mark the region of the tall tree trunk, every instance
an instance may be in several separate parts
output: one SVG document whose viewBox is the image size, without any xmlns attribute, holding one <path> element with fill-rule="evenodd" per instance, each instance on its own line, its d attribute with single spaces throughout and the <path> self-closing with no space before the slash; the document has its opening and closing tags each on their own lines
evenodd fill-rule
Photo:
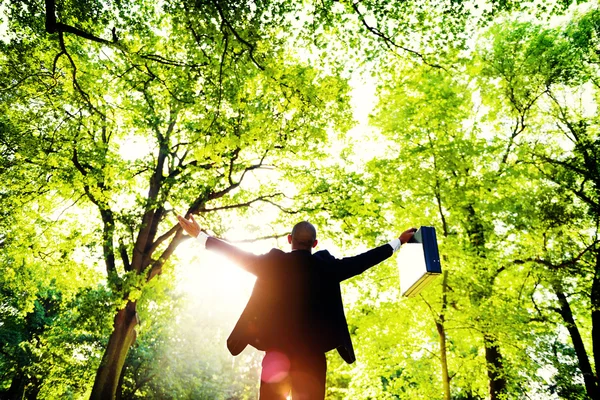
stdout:
<svg viewBox="0 0 600 400">
<path fill-rule="evenodd" d="M 591 334 L 592 338 L 592 345 L 595 368 L 595 377 L 596 395 L 600 398 L 600 339 L 600 249 L 596 249 L 595 254 L 596 258 L 595 263 L 595 272 L 592 284 L 591 295 L 591 314 L 592 330 Z"/>
<path fill-rule="evenodd" d="M 3 392 L 0 392 L 0 400 L 8 400 L 25 398 L 25 392 L 26 380 L 24 376 L 20 373 L 18 373 L 17 376 L 13 377 L 11 384 L 7 391 Z"/>
<path fill-rule="evenodd" d="M 503 367 L 503 359 L 499 348 L 492 337 L 488 335 L 484 335 L 485 354 L 488 374 L 490 400 L 499 400 L 503 398 L 502 396 L 506 391 L 506 380 L 503 375 L 504 370 Z"/>
<path fill-rule="evenodd" d="M 138 323 L 138 319 L 135 302 L 128 301 L 126 307 L 118 311 L 114 321 L 114 329 L 111 335 L 100 366 L 97 372 L 92 392 L 90 396 L 90 400 L 111 400 L 115 398 L 121 373 L 129 347 L 135 342 L 136 334 L 135 328 Z"/>
<path fill-rule="evenodd" d="M 447 359 L 447 350 L 445 326 L 445 315 L 447 308 L 448 301 L 447 297 L 448 293 L 448 272 L 445 268 L 442 274 L 442 304 L 439 319 L 435 322 L 438 333 L 440 345 L 440 358 L 442 370 L 442 380 L 444 392 L 444 400 L 451 400 L 450 389 L 450 380 Z M 448 225 L 443 210 L 440 184 L 440 180 L 436 178 L 435 191 L 435 196 L 438 207 L 439 216 L 442 223 L 443 235 L 446 239 L 449 235 Z M 442 256 L 444 262 L 448 261 L 446 255 Z"/>
<path fill-rule="evenodd" d="M 500 349 L 495 339 L 491 334 L 484 332 L 483 336 L 489 388 L 490 400 L 497 400 L 501 399 L 506 391 L 507 383 L 504 370 L 503 359 Z M 475 211 L 474 206 L 470 205 L 466 208 L 467 214 L 467 231 L 470 243 L 481 258 L 486 258 L 485 237 L 485 228 L 480 218 Z M 480 293 L 474 295 L 474 304 L 479 306 L 481 300 L 492 295 L 492 290 L 496 276 L 501 270 L 498 268 L 490 279 L 490 285 L 488 291 Z"/>
<path fill-rule="evenodd" d="M 552 285 L 558 299 L 560 307 L 559 312 L 569 332 L 578 361 L 579 368 L 583 376 L 587 394 L 592 399 L 600 399 L 600 392 L 598 386 L 596 377 L 593 372 L 589 360 L 582 338 L 573 316 L 572 310 L 567 298 L 561 288 L 556 285 Z"/>
<path fill-rule="evenodd" d="M 444 400 L 451 400 L 450 391 L 450 380 L 447 361 L 447 351 L 445 327 L 444 325 L 445 321 L 445 313 L 447 306 L 447 270 L 443 270 L 442 293 L 442 309 L 439 320 L 436 323 L 436 327 L 438 332 L 440 345 L 440 356 L 442 371 L 442 380 L 444 392 Z"/>
</svg>

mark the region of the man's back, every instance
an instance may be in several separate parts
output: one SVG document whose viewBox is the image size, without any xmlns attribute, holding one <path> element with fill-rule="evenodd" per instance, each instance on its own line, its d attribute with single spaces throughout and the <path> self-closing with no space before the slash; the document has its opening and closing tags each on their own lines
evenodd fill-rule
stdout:
<svg viewBox="0 0 600 400">
<path fill-rule="evenodd" d="M 237 260 L 239 264 L 258 277 L 249 301 L 227 342 L 229 350 L 233 355 L 237 355 L 249 344 L 260 350 L 266 350 L 273 347 L 297 350 L 303 348 L 325 352 L 337 348 L 343 359 L 352 364 L 355 358 L 344 313 L 339 282 L 358 274 L 389 257 L 394 252 L 390 246 L 384 245 L 354 257 L 336 259 L 325 250 L 312 254 L 308 251 L 298 250 L 287 253 L 277 249 L 261 256 L 251 255 L 217 239 L 210 238 L 206 247 L 222 252 Z"/>
<path fill-rule="evenodd" d="M 306 346 L 312 347 L 316 345 L 315 338 L 323 337 L 326 329 L 323 322 L 332 320 L 322 314 L 330 314 L 332 309 L 331 288 L 337 284 L 329 274 L 321 258 L 311 255 L 309 251 L 296 251 L 289 253 L 271 251 L 269 263 L 273 263 L 275 267 L 266 269 L 268 273 L 259 274 L 247 306 L 231 336 L 236 337 L 236 330 L 241 330 L 240 334 L 247 337 L 242 340 L 261 350 L 273 347 L 297 349 Z"/>
</svg>

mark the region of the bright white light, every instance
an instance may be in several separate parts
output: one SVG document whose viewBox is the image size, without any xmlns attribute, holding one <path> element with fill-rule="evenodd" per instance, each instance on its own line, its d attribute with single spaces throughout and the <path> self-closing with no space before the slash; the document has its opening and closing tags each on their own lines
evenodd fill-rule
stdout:
<svg viewBox="0 0 600 400">
<path fill-rule="evenodd" d="M 7 7 L 4 3 L 0 3 L 0 41 L 7 43 L 11 40 L 15 38 L 15 34 L 9 31 L 8 20 L 8 12 Z"/>
<path fill-rule="evenodd" d="M 142 158 L 154 151 L 154 144 L 149 139 L 142 136 L 137 136 L 132 134 L 123 139 L 123 140 L 119 145 L 119 153 L 121 157 L 124 161 L 134 161 Z"/>
<path fill-rule="evenodd" d="M 190 240 L 178 248 L 177 252 L 179 261 L 176 267 L 177 285 L 178 289 L 190 296 L 190 300 L 203 309 L 213 311 L 229 325 L 233 326 L 248 300 L 255 281 L 255 277 L 230 261 L 225 256 L 203 249 L 196 241 Z"/>
</svg>

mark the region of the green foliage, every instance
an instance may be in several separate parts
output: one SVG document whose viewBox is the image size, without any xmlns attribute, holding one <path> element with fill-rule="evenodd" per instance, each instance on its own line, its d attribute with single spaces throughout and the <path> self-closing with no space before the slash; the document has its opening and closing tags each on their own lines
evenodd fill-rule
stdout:
<svg viewBox="0 0 600 400">
<path fill-rule="evenodd" d="M 562 12 L 570 2 L 540 3 L 535 10 L 518 1 L 264 2 L 40 1 L 5 1 L 8 30 L 0 48 L 0 398 L 78 398 L 88 395 L 112 330 L 115 312 L 133 304 L 141 318 L 137 339 L 127 357 L 119 390 L 122 398 L 252 398 L 256 385 L 256 354 L 234 362 L 214 348 L 225 339 L 226 329 L 210 315 L 195 315 L 173 289 L 170 258 L 183 239 L 176 228 L 175 214 L 195 213 L 204 225 L 221 234 L 240 229 L 239 219 L 260 219 L 246 230 L 258 236 L 280 236 L 293 221 L 307 217 L 320 226 L 319 235 L 354 251 L 358 237 L 370 246 L 389 240 L 406 226 L 436 225 L 446 275 L 416 299 L 400 299 L 393 260 L 346 284 L 345 297 L 359 361 L 350 367 L 330 356 L 329 398 L 430 399 L 522 398 L 533 394 L 583 399 L 592 392 L 583 360 L 600 365 L 591 349 L 600 342 L 591 328 L 598 326 L 600 180 L 597 103 L 599 10 L 572 15 L 564 25 L 514 21 L 510 12 L 531 12 L 542 18 Z M 366 70 L 377 79 L 379 102 L 370 123 L 381 131 L 368 133 L 382 145 L 378 156 L 363 165 L 352 165 L 352 150 L 334 147 L 354 125 L 350 104 L 352 73 Z M 574 325 L 579 330 L 583 345 L 576 344 Z M 468 47 L 477 35 L 477 49 Z M 568 307 L 575 323 L 567 322 Z"/>
<path fill-rule="evenodd" d="M 3 397 L 10 398 L 23 394 L 27 397 L 52 398 L 71 396 L 86 390 L 104 345 L 104 339 L 110 331 L 110 318 L 114 305 L 110 295 L 104 289 L 83 289 L 70 300 L 66 300 L 53 281 L 49 287 L 41 287 L 34 302 L 32 310 L 24 316 L 3 313 L 0 335 L 2 342 L 0 362 L 3 367 L 1 381 Z M 7 306 L 6 299 L 14 297 L 16 293 L 2 293 L 3 306 Z"/>
<path fill-rule="evenodd" d="M 587 206 L 595 207 L 595 153 L 587 143 L 595 143 L 595 128 L 588 129 L 594 117 L 586 117 L 585 129 L 571 123 L 585 112 L 562 102 L 556 91 L 576 90 L 589 80 L 583 71 L 585 49 L 574 48 L 567 28 L 543 29 L 531 23 L 506 23 L 493 26 L 482 39 L 480 55 L 462 69 L 476 75 L 451 74 L 426 67 L 396 68 L 380 91 L 380 102 L 372 121 L 389 141 L 384 157 L 371 161 L 366 170 L 369 187 L 375 187 L 393 205 L 395 225 L 432 225 L 437 226 L 443 265 L 448 274 L 447 286 L 434 286 L 419 299 L 405 300 L 411 312 L 393 300 L 384 327 L 378 317 L 385 314 L 387 306 L 377 300 L 370 310 L 357 305 L 357 315 L 367 318 L 374 314 L 373 330 L 356 337 L 378 338 L 366 353 L 365 370 L 383 370 L 359 383 L 360 390 L 374 398 L 386 398 L 385 391 L 395 379 L 399 383 L 391 392 L 400 398 L 415 398 L 406 391 L 413 387 L 419 395 L 432 392 L 431 398 L 444 398 L 440 390 L 440 326 L 444 330 L 452 397 L 464 398 L 520 398 L 527 394 L 521 389 L 526 382 L 560 396 L 591 396 L 590 387 L 565 383 L 563 369 L 556 369 L 548 382 L 538 376 L 539 369 L 553 369 L 568 353 L 569 340 L 557 340 L 555 325 L 570 326 L 563 314 L 551 314 L 556 310 L 555 283 L 560 281 L 582 333 L 591 360 L 590 312 L 592 300 L 577 290 L 589 294 L 594 276 L 596 211 L 586 211 Z M 356 305 L 390 296 L 385 285 L 373 294 L 368 291 Z M 426 350 L 421 355 L 399 354 L 390 359 L 381 355 L 420 347 Z M 369 283 L 361 282 L 366 288 L 389 278 L 389 271 L 383 269 Z M 576 145 L 566 148 L 559 135 L 566 134 Z M 418 334 L 425 343 L 401 342 Z M 432 316 L 428 327 L 418 325 L 428 314 Z M 551 128 L 555 123 L 564 124 L 560 132 Z M 414 311 L 421 321 L 408 316 Z M 387 340 L 382 337 L 388 330 L 392 332 Z M 579 355 L 577 367 L 584 368 Z M 546 343 L 555 343 L 553 352 Z M 573 193 L 583 201 L 573 200 Z M 369 326 L 361 321 L 357 326 Z"/>
</svg>

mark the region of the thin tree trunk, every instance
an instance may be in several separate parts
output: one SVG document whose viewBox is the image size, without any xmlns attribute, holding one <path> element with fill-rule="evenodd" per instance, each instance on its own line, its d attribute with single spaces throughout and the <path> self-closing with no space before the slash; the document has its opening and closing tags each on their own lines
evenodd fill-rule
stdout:
<svg viewBox="0 0 600 400">
<path fill-rule="evenodd" d="M 114 321 L 114 330 L 110 336 L 109 341 L 95 379 L 94 387 L 90 396 L 90 400 L 110 400 L 115 398 L 121 373 L 127 353 L 130 347 L 136 339 L 136 333 L 135 328 L 138 323 L 138 318 L 136 310 L 136 303 L 129 301 L 125 308 L 118 311 Z"/>
<path fill-rule="evenodd" d="M 493 336 L 484 332 L 483 336 L 489 388 L 490 400 L 497 400 L 501 399 L 506 391 L 507 382 L 504 371 L 503 358 L 500 349 Z M 469 235 L 469 241 L 480 257 L 485 258 L 486 254 L 485 243 L 485 230 L 482 222 L 471 204 L 466 208 L 467 214 L 467 231 Z M 491 295 L 493 285 L 499 269 L 490 281 L 491 286 L 488 293 L 481 293 L 476 296 L 478 298 L 475 304 L 480 304 L 480 300 Z"/>
<path fill-rule="evenodd" d="M 598 389 L 596 378 L 592 370 L 586 350 L 580 333 L 573 316 L 572 310 L 564 293 L 558 286 L 554 285 L 552 286 L 559 301 L 560 309 L 560 314 L 569 332 L 578 361 L 579 368 L 583 376 L 587 394 L 592 399 L 600 399 L 600 392 Z"/>
<path fill-rule="evenodd" d="M 444 270 L 443 274 L 442 289 L 442 311 L 439 319 L 436 323 L 436 327 L 439 335 L 440 349 L 440 356 L 442 371 L 442 380 L 444 392 L 444 400 L 451 400 L 450 391 L 450 379 L 448 370 L 446 336 L 444 322 L 445 324 L 445 313 L 447 306 L 447 270 Z"/>
<path fill-rule="evenodd" d="M 490 400 L 499 400 L 503 398 L 502 396 L 506 391 L 506 380 L 503 375 L 504 370 L 503 367 L 503 358 L 499 349 L 492 337 L 488 335 L 484 335 L 485 354 L 488 374 Z"/>
<path fill-rule="evenodd" d="M 444 400 L 450 400 L 450 380 L 447 359 L 447 350 L 445 326 L 445 314 L 447 309 L 448 277 L 448 273 L 446 269 L 442 273 L 442 302 L 440 315 L 438 320 L 435 322 L 439 337 L 440 347 L 440 359 L 442 370 L 442 380 L 444 392 Z M 446 239 L 449 234 L 448 225 L 443 211 L 441 194 L 440 181 L 436 177 L 435 188 L 435 196 L 438 207 L 438 212 L 442 223 L 443 235 Z M 447 262 L 447 257 L 443 255 L 444 262 Z M 437 164 L 435 164 L 437 169 Z"/>
<path fill-rule="evenodd" d="M 596 249 L 596 259 L 595 272 L 592 284 L 591 297 L 591 314 L 592 330 L 591 334 L 592 338 L 592 345 L 595 368 L 595 380 L 596 394 L 600 399 L 600 380 L 599 382 L 600 374 L 600 249 Z"/>
</svg>

